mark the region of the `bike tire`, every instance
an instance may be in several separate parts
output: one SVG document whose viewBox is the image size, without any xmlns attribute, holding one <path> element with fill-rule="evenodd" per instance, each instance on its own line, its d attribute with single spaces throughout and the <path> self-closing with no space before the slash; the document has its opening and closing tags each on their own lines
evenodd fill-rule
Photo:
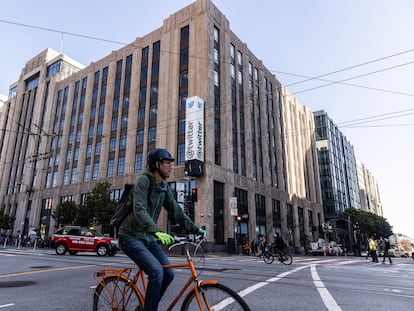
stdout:
<svg viewBox="0 0 414 311">
<path fill-rule="evenodd" d="M 201 284 L 199 292 L 201 300 L 202 305 L 205 310 L 212 310 L 235 311 L 249 311 L 251 310 L 243 298 L 230 288 L 222 284 L 217 283 L 215 284 Z M 199 311 L 200 309 L 195 295 L 195 291 L 193 289 L 186 298 L 182 304 L 181 311 Z"/>
<path fill-rule="evenodd" d="M 293 259 L 292 255 L 288 254 L 284 254 L 282 255 L 281 256 L 281 260 L 284 265 L 291 265 L 293 261 Z"/>
<path fill-rule="evenodd" d="M 265 253 L 267 254 L 263 254 L 263 259 L 265 263 L 269 264 L 273 263 L 274 260 L 274 256 L 270 253 Z"/>
<path fill-rule="evenodd" d="M 135 310 L 139 310 L 138 306 L 141 306 L 141 302 L 139 294 L 137 290 L 134 286 L 130 286 L 130 280 L 125 277 L 114 276 L 110 276 L 103 279 L 103 283 L 106 285 L 99 283 L 95 290 L 93 302 L 93 311 L 104 311 L 120 310 L 124 311 Z"/>
</svg>

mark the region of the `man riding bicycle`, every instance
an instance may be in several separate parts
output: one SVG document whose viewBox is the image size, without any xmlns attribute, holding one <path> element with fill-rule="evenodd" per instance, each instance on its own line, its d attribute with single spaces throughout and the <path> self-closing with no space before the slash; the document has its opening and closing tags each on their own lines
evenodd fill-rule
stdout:
<svg viewBox="0 0 414 311">
<path fill-rule="evenodd" d="M 274 235 L 274 241 L 271 245 L 272 250 L 273 248 L 273 253 L 280 253 L 282 254 L 284 250 L 285 250 L 287 246 L 282 237 L 280 236 L 278 232 L 277 231 Z"/>
<path fill-rule="evenodd" d="M 159 244 L 158 241 L 165 245 L 169 245 L 174 243 L 174 238 L 167 233 L 163 232 L 157 225 L 158 220 L 162 207 L 168 210 L 168 215 L 173 221 L 178 223 L 188 231 L 196 234 L 205 235 L 205 231 L 197 227 L 178 205 L 170 188 L 166 180 L 170 175 L 174 159 L 169 151 L 165 149 L 158 148 L 148 152 L 147 163 L 147 169 L 137 179 L 133 188 L 133 210 L 125 219 L 120 226 L 119 235 L 119 243 L 122 251 L 138 265 L 148 276 L 148 285 L 145 296 L 144 311 L 156 311 L 160 300 L 168 286 L 172 281 L 175 275 L 173 269 L 163 269 L 162 265 L 170 264 L 169 260 Z"/>
</svg>

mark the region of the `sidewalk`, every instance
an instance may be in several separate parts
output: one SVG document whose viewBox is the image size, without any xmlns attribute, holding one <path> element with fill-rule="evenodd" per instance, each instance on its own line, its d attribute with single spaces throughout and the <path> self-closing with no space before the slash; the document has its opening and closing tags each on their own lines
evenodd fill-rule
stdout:
<svg viewBox="0 0 414 311">
<path fill-rule="evenodd" d="M 0 252 L 15 253 L 30 253 L 28 252 L 35 253 L 55 253 L 55 250 L 52 248 L 44 248 L 24 247 L 20 247 L 20 248 L 8 245 L 4 248 L 4 245 L 1 245 L 0 248 Z"/>
</svg>

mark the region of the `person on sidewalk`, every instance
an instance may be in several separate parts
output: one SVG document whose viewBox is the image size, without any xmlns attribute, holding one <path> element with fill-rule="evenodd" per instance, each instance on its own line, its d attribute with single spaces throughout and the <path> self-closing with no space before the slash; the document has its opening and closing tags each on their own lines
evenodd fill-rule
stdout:
<svg viewBox="0 0 414 311">
<path fill-rule="evenodd" d="M 371 238 L 370 236 L 369 243 L 369 248 L 372 259 L 372 262 L 374 262 L 378 263 L 377 248 L 377 243 L 372 236 Z"/>
<path fill-rule="evenodd" d="M 383 251 L 384 251 L 382 264 L 386 264 L 385 263 L 386 256 L 388 259 L 390 264 L 392 264 L 392 262 L 391 258 L 389 254 L 390 244 L 388 239 L 386 238 L 381 237 L 381 243 Z"/>
</svg>

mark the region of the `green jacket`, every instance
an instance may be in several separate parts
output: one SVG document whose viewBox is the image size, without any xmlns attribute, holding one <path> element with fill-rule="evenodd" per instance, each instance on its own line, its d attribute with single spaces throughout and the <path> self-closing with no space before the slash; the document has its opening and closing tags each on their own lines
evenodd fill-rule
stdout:
<svg viewBox="0 0 414 311">
<path fill-rule="evenodd" d="M 162 230 L 158 227 L 157 222 L 163 206 L 168 212 L 168 216 L 172 222 L 177 223 L 184 227 L 189 232 L 194 233 L 198 232 L 198 228 L 192 221 L 183 211 L 174 198 L 172 191 L 165 180 L 160 184 L 157 183 L 151 171 L 147 169 L 137 179 L 134 185 L 133 192 L 133 212 L 127 216 L 120 226 L 119 235 L 127 236 L 145 240 L 149 242 L 154 239 L 154 233 Z M 148 196 L 150 189 L 152 183 L 152 188 L 150 198 Z"/>
</svg>

